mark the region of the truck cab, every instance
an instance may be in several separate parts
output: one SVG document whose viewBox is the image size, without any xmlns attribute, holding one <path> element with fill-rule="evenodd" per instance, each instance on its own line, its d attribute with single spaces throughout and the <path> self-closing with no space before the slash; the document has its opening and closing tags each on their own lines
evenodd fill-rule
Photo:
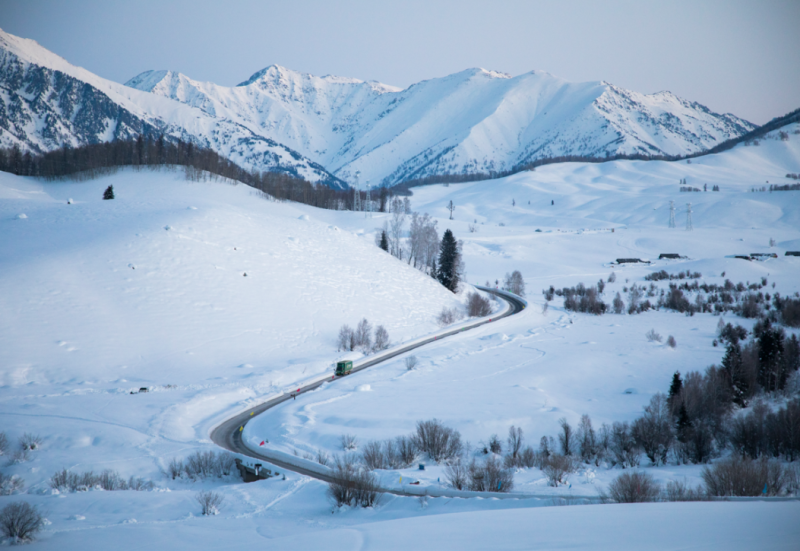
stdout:
<svg viewBox="0 0 800 551">
<path fill-rule="evenodd" d="M 352 370 L 353 366 L 353 361 L 340 361 L 336 363 L 335 376 L 344 376 L 350 374 Z"/>
</svg>

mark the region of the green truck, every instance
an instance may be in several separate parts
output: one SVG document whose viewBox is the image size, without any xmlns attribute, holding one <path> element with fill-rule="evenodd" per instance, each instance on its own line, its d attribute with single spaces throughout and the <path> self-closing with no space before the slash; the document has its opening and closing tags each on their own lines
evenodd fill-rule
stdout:
<svg viewBox="0 0 800 551">
<path fill-rule="evenodd" d="M 353 366 L 353 361 L 340 361 L 336 363 L 335 376 L 344 376 L 350 374 L 352 370 Z"/>
</svg>

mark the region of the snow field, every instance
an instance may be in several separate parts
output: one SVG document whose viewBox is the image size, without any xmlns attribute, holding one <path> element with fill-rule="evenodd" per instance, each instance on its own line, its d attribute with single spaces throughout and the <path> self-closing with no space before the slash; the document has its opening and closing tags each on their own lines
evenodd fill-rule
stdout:
<svg viewBox="0 0 800 551">
<path fill-rule="evenodd" d="M 254 483 L 170 481 L 158 472 L 172 458 L 211 448 L 208 431 L 228 414 L 325 372 L 336 358 L 335 337 L 341 323 L 356 324 L 361 317 L 386 325 L 394 344 L 436 331 L 435 314 L 460 302 L 427 277 L 377 250 L 372 239 L 383 218 L 266 201 L 244 186 L 184 182 L 180 173 L 125 172 L 87 183 L 42 183 L 0 173 L 0 424 L 13 444 L 24 431 L 43 435 L 43 445 L 27 462 L 0 468 L 26 479 L 25 499 L 44 508 L 50 523 L 37 546 L 57 549 L 114 548 L 206 549 L 270 545 L 275 548 L 481 548 L 788 549 L 798 540 L 797 503 L 690 503 L 540 508 L 552 500 L 419 499 L 384 496 L 378 508 L 331 511 L 324 484 L 295 475 Z M 268 437 L 273 448 L 289 453 L 337 452 L 339 434 L 352 432 L 362 442 L 408 434 L 417 420 L 437 417 L 475 445 L 496 433 L 504 440 L 510 425 L 522 426 L 527 444 L 536 446 L 541 435 L 555 435 L 561 416 L 574 424 L 587 412 L 596 425 L 634 419 L 655 392 L 666 392 L 673 371 L 703 370 L 725 352 L 711 345 L 719 318 L 708 315 L 685 316 L 667 311 L 598 317 L 562 311 L 558 299 L 542 314 L 541 288 L 593 284 L 615 270 L 618 280 L 606 288 L 603 301 L 655 270 L 701 271 L 706 282 L 770 280 L 783 295 L 800 291 L 800 259 L 783 257 L 783 251 L 800 249 L 800 203 L 797 192 L 746 193 L 759 182 L 785 183 L 784 173 L 798 171 L 798 140 L 793 133 L 788 143 L 774 140 L 686 163 L 619 163 L 551 166 L 498 181 L 415 189 L 411 208 L 438 216 L 440 234 L 448 227 L 463 241 L 468 282 L 483 284 L 518 268 L 525 278 L 530 306 L 523 313 L 412 352 L 420 362 L 408 372 L 401 357 L 290 401 L 248 423 L 246 438 Z M 155 481 L 160 491 L 51 494 L 46 480 L 63 466 L 78 471 L 112 469 Z M 516 491 L 559 496 L 592 495 L 619 474 L 619 469 L 584 467 L 570 478 L 571 487 L 550 488 L 536 468 L 515 474 Z M 443 469 L 427 463 L 426 469 L 380 472 L 386 485 L 420 480 L 420 487 L 439 485 Z M 226 497 L 220 516 L 201 519 L 193 495 L 200 489 L 213 489 Z M 696 205 L 693 232 L 667 226 L 669 200 Z M 699 483 L 700 466 L 647 467 L 660 482 L 685 478 L 690 485 Z M 694 186 L 721 184 L 722 193 L 676 193 L 679 177 Z M 764 262 L 748 262 L 723 256 L 775 250 L 781 257 Z M 610 266 L 611 261 L 623 255 L 654 259 L 652 266 Z M 644 334 L 650 329 L 677 338 L 678 348 L 648 342 Z M 682 261 L 655 261 L 661 251 L 688 255 Z M 101 202 L 102 190 L 113 183 L 117 200 Z M 451 197 L 458 207 L 451 222 L 444 207 Z M 146 394 L 128 394 L 142 385 L 153 389 Z M 727 315 L 725 320 L 749 326 L 746 320 Z M 0 496 L 0 507 L 21 498 Z M 466 229 L 478 218 L 478 233 Z"/>
</svg>

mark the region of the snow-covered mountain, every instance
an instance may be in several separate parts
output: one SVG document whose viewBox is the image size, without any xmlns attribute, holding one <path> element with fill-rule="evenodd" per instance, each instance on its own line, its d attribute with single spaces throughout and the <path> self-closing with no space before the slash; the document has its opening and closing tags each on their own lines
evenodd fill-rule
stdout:
<svg viewBox="0 0 800 551">
<path fill-rule="evenodd" d="M 602 156 L 609 154 L 682 154 L 696 152 L 753 129 L 755 125 L 734 116 L 716 114 L 699 104 L 686 101 L 666 91 L 646 96 L 602 82 L 570 83 L 539 70 L 515 77 L 480 69 L 471 69 L 441 78 L 424 81 L 402 90 L 377 83 L 337 77 L 317 77 L 272 65 L 233 88 L 197 82 L 177 72 L 148 71 L 129 81 L 126 85 L 180 101 L 214 116 L 229 118 L 300 152 L 351 183 L 359 172 L 361 182 L 388 184 L 434 174 L 508 170 L 540 158 L 565 155 Z"/>
<path fill-rule="evenodd" d="M 292 172 L 335 187 L 344 183 L 385 185 L 423 176 L 509 170 L 541 158 L 568 155 L 596 157 L 617 154 L 685 154 L 704 150 L 756 127 L 731 114 L 721 115 L 665 91 L 647 96 L 602 82 L 570 83 L 538 70 L 515 77 L 481 69 L 471 69 L 400 89 L 379 83 L 332 76 L 318 77 L 274 65 L 258 72 L 234 88 L 199 82 L 173 71 L 147 71 L 121 86 L 71 65 L 32 41 L 0 32 L 0 145 L 18 143 L 26 149 L 49 150 L 65 143 L 76 145 L 146 133 L 161 133 L 205 145 L 249 168 Z"/>
<path fill-rule="evenodd" d="M 251 131 L 237 121 L 211 115 L 204 111 L 158 95 L 144 92 L 106 80 L 71 64 L 32 41 L 14 36 L 0 30 L 0 147 L 19 146 L 23 151 L 43 152 L 66 145 L 75 146 L 134 137 L 141 134 L 156 136 L 161 134 L 211 148 L 241 165 L 252 169 L 283 172 L 296 175 L 337 188 L 346 188 L 346 184 L 309 159 L 265 135 Z"/>
</svg>

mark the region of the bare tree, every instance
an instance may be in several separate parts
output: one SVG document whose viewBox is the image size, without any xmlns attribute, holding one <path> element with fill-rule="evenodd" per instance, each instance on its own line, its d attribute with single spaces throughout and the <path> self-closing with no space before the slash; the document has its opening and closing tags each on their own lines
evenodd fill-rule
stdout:
<svg viewBox="0 0 800 551">
<path fill-rule="evenodd" d="M 450 220 L 453 220 L 453 213 L 456 207 L 455 206 L 452 200 L 450 200 L 447 206 L 448 211 L 449 209 L 450 215 Z"/>
<path fill-rule="evenodd" d="M 506 274 L 503 287 L 503 290 L 513 293 L 521 297 L 525 297 L 525 284 L 521 273 L 517 270 Z"/>
<path fill-rule="evenodd" d="M 452 487 L 458 490 L 463 490 L 467 487 L 469 470 L 467 466 L 459 459 L 451 462 L 445 467 L 445 477 Z"/>
<path fill-rule="evenodd" d="M 405 365 L 408 371 L 409 370 L 413 370 L 414 368 L 417 364 L 417 360 L 416 356 L 412 355 L 405 358 Z"/>
<path fill-rule="evenodd" d="M 645 413 L 632 424 L 632 434 L 637 443 L 644 449 L 645 453 L 654 465 L 665 464 L 668 453 L 673 440 L 672 425 L 672 417 L 666 396 L 661 393 L 657 393 L 651 399 L 649 405 L 644 408 Z"/>
<path fill-rule="evenodd" d="M 477 292 L 469 293 L 468 300 L 467 309 L 469 317 L 481 317 L 488 316 L 491 312 L 491 306 L 488 299 L 484 298 Z"/>
<path fill-rule="evenodd" d="M 562 432 L 558 435 L 558 439 L 561 446 L 563 455 L 570 456 L 574 454 L 574 439 L 575 441 L 573 430 L 565 418 L 560 418 L 559 423 Z"/>
<path fill-rule="evenodd" d="M 542 461 L 542 469 L 548 480 L 549 485 L 554 487 L 567 482 L 567 475 L 575 471 L 575 463 L 571 457 L 559 454 L 552 454 Z"/>
<path fill-rule="evenodd" d="M 23 501 L 9 504 L 0 512 L 0 529 L 4 536 L 20 543 L 34 540 L 36 534 L 42 530 L 45 524 L 45 520 L 43 516 L 35 506 Z"/>
<path fill-rule="evenodd" d="M 394 256 L 400 259 L 403 257 L 403 251 L 401 241 L 405 222 L 406 214 L 403 202 L 397 197 L 391 202 L 391 210 L 392 214 L 389 226 L 388 239 L 389 237 L 389 252 Z"/>
<path fill-rule="evenodd" d="M 214 515 L 218 514 L 221 505 L 224 497 L 217 493 L 210 491 L 200 491 L 195 496 L 195 500 L 200 504 L 203 515 Z"/>
<path fill-rule="evenodd" d="M 519 460 L 519 456 L 523 441 L 523 432 L 521 428 L 517 428 L 513 425 L 509 428 L 508 445 L 508 452 L 509 454 L 516 464 Z"/>
<path fill-rule="evenodd" d="M 354 342 L 354 334 L 352 328 L 345 324 L 340 329 L 338 339 L 338 351 L 352 351 Z"/>
<path fill-rule="evenodd" d="M 387 330 L 381 325 L 377 325 L 375 332 L 375 337 L 374 350 L 377 351 L 388 349 L 390 345 L 389 336 Z"/>
<path fill-rule="evenodd" d="M 366 353 L 371 348 L 372 334 L 372 326 L 365 317 L 359 323 L 354 333 L 354 337 L 355 347 L 360 348 Z"/>
<path fill-rule="evenodd" d="M 576 437 L 580 455 L 582 460 L 588 463 L 597 455 L 597 441 L 595 432 L 592 426 L 590 417 L 585 413 L 581 418 Z"/>
</svg>

